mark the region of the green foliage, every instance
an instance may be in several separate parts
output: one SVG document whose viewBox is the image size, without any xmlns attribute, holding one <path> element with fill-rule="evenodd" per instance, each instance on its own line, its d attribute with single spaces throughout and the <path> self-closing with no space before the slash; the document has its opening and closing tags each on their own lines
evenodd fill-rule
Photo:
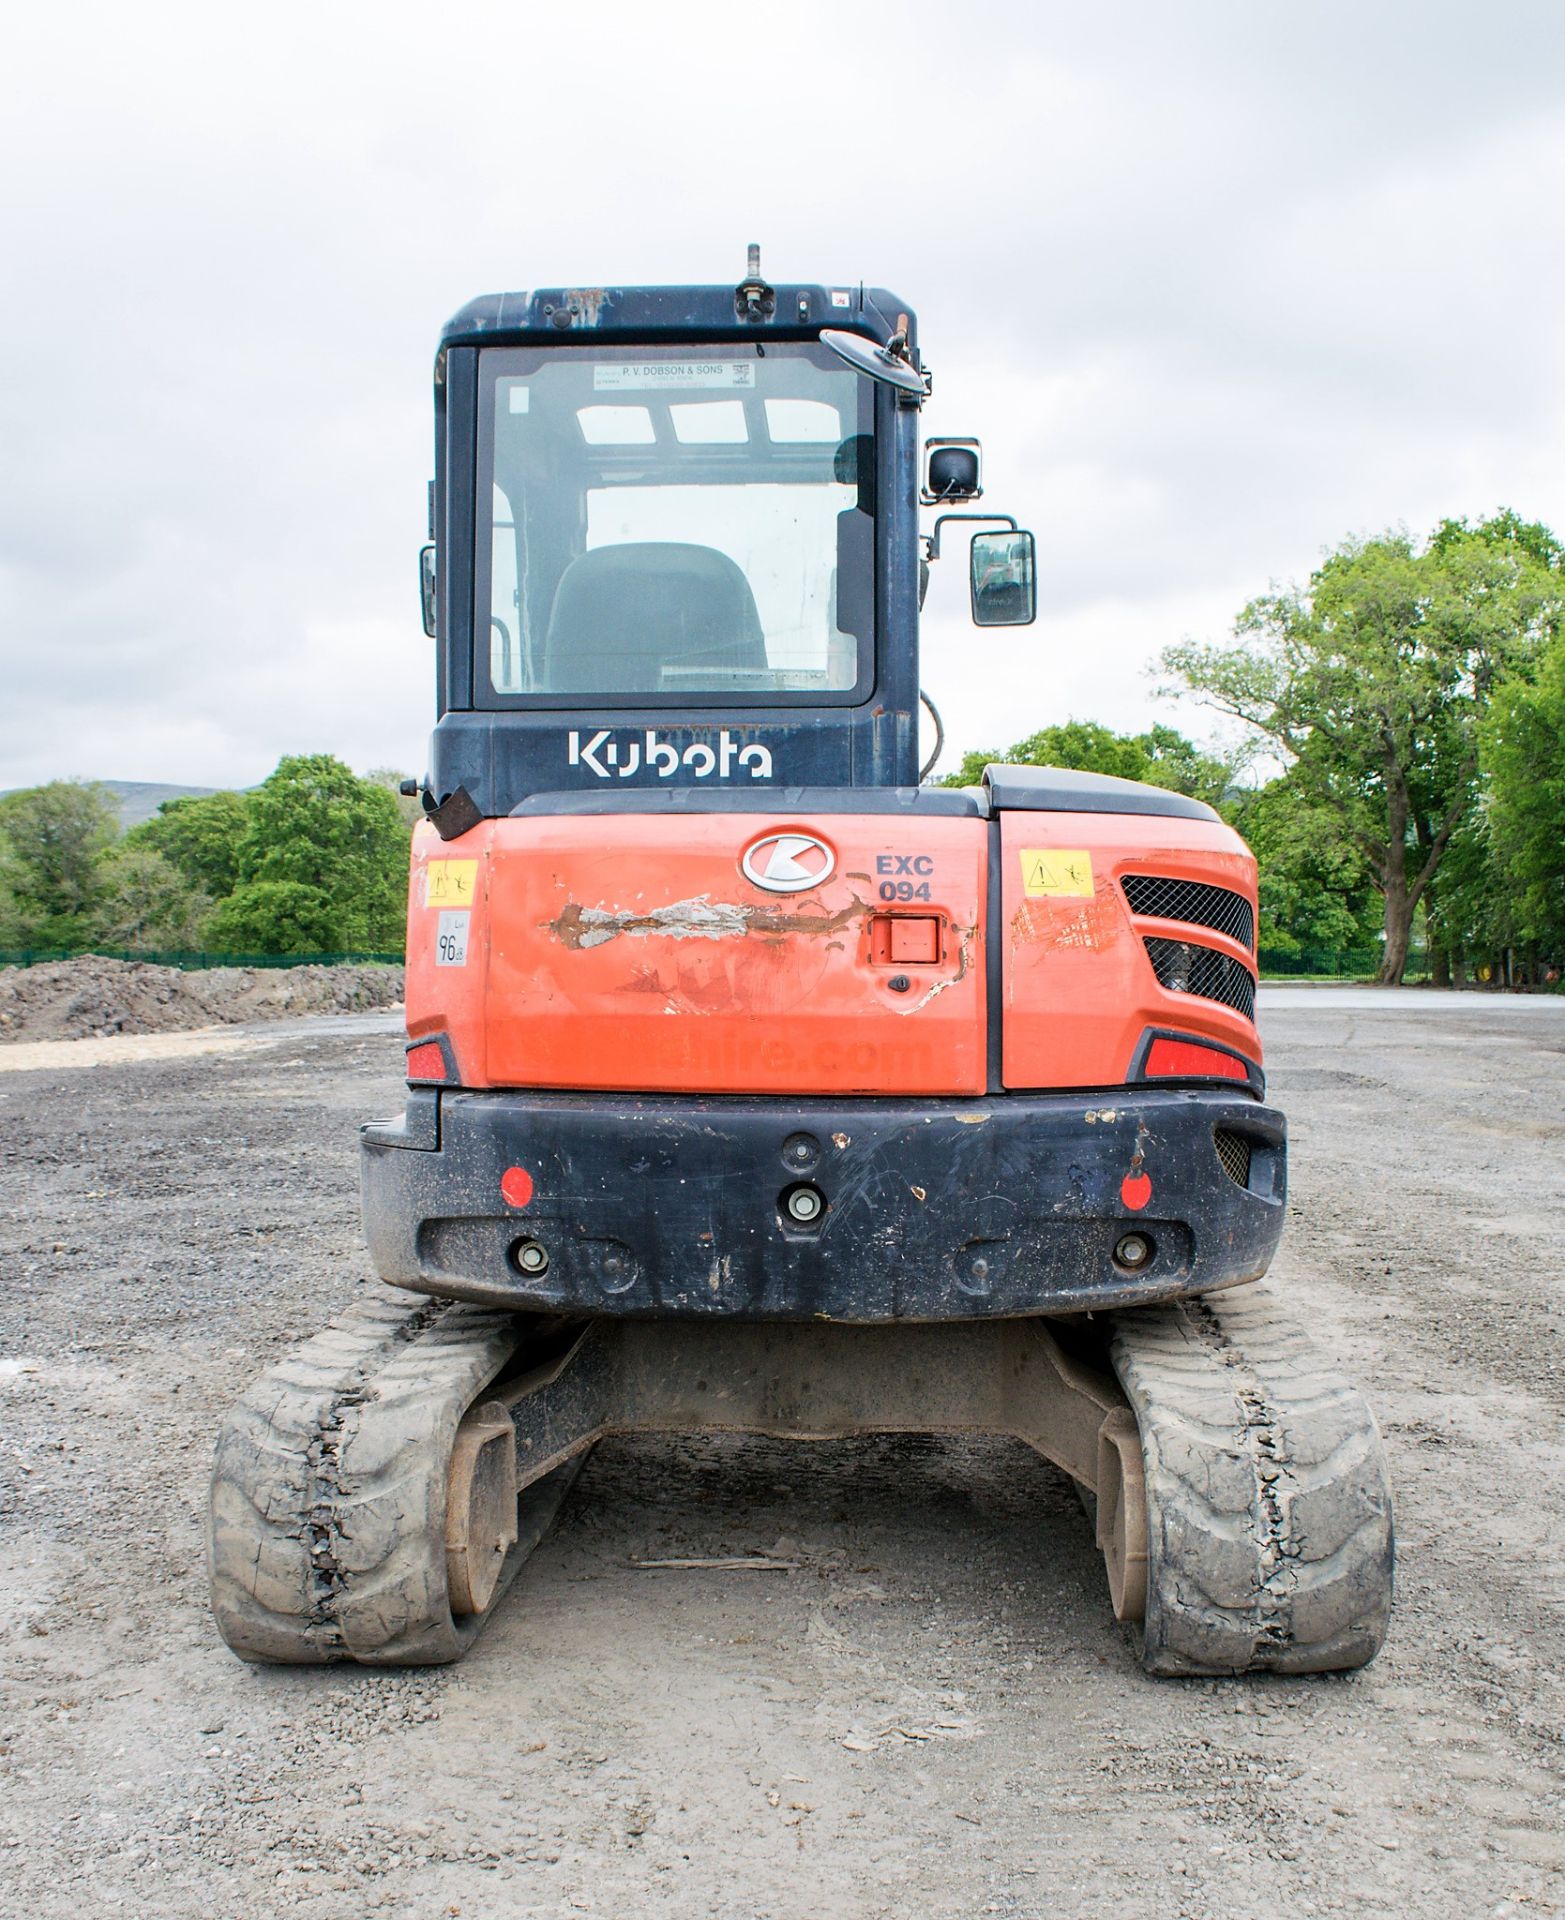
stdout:
<svg viewBox="0 0 1565 1920">
<path fill-rule="evenodd" d="M 260 951 L 330 949 L 393 951 L 403 943 L 409 840 L 392 794 L 327 755 L 285 757 L 271 776 L 247 796 L 248 823 L 238 851 L 240 905 L 213 918 L 213 937 L 228 941 L 240 923 L 259 930 L 261 905 L 269 901 L 281 916 L 271 941 L 239 941 Z M 304 891 L 256 893 L 259 883 Z"/>
<path fill-rule="evenodd" d="M 1555 637 L 1530 676 L 1517 675 L 1498 689 L 1481 730 L 1482 754 L 1488 782 L 1484 821 L 1488 874 L 1503 873 L 1507 882 L 1512 934 L 1520 940 L 1541 945 L 1557 958 L 1565 954 L 1565 637 Z"/>
<path fill-rule="evenodd" d="M 0 800 L 0 837 L 5 850 L 0 866 L 0 915 L 10 915 L 12 930 L 25 944 L 75 946 L 87 938 L 104 888 L 99 864 L 118 833 L 118 810 L 113 796 L 94 782 L 58 781 L 13 793 Z"/>
<path fill-rule="evenodd" d="M 118 810 L 106 790 L 80 782 L 58 782 L 0 799 L 0 949 L 75 952 L 94 944 L 130 951 L 213 951 L 262 954 L 400 951 L 404 941 L 409 832 L 389 775 L 360 779 L 332 756 L 286 757 L 260 788 L 166 801 L 157 816 L 117 838 Z"/>
<path fill-rule="evenodd" d="M 287 756 L 255 790 L 167 802 L 156 818 L 127 835 L 127 842 L 157 853 L 218 903 L 206 924 L 206 938 L 218 952 L 399 951 L 404 939 L 409 835 L 395 796 L 380 777 L 360 778 L 331 755 Z"/>
<path fill-rule="evenodd" d="M 991 763 L 1051 766 L 1098 773 L 1139 781 L 1197 797 L 1215 805 L 1229 795 L 1237 768 L 1235 761 L 1203 751 L 1171 727 L 1158 725 L 1138 735 L 1120 734 L 1095 722 L 1073 721 L 1043 728 L 1015 744 L 1005 754 L 982 749 L 966 753 L 958 770 L 943 781 L 948 786 L 980 785 L 984 767 Z"/>
<path fill-rule="evenodd" d="M 218 899 L 232 891 L 239 879 L 239 846 L 250 824 L 247 797 L 237 792 L 223 791 L 207 796 L 178 798 L 163 803 L 155 817 L 129 830 L 124 839 L 127 847 L 143 847 L 156 852 L 175 867 L 191 885 Z"/>
<path fill-rule="evenodd" d="M 205 920 L 212 907 L 211 896 L 189 881 L 184 873 L 155 848 L 128 835 L 106 854 L 100 866 L 102 893 L 94 916 L 93 943 L 125 950 L 194 949 L 200 947 Z"/>
<path fill-rule="evenodd" d="M 1526 554 L 1543 569 L 1557 571 L 1565 570 L 1565 547 L 1542 522 L 1526 522 L 1513 509 L 1504 509 L 1473 527 L 1466 519 L 1447 518 L 1441 521 L 1430 538 L 1430 551 L 1442 556 L 1460 547 L 1467 538 L 1476 538 L 1498 548 L 1515 548 Z"/>
<path fill-rule="evenodd" d="M 1301 798 L 1287 775 L 1236 796 L 1224 812 L 1255 852 L 1259 868 L 1259 946 L 1272 955 L 1360 952 L 1374 947 L 1381 908 L 1364 855 L 1340 829 L 1336 815 Z"/>
<path fill-rule="evenodd" d="M 216 906 L 207 925 L 207 937 L 213 951 L 266 954 L 308 953 L 340 949 L 345 944 L 336 938 L 341 921 L 341 907 L 324 889 L 292 879 L 263 879 L 243 882 Z"/>
<path fill-rule="evenodd" d="M 1421 551 L 1404 532 L 1342 544 L 1301 587 L 1273 592 L 1250 603 L 1239 616 L 1233 645 L 1168 648 L 1162 662 L 1178 683 L 1245 724 L 1282 754 L 1298 801 L 1333 820 L 1337 834 L 1362 857 L 1384 902 L 1385 980 L 1401 979 L 1415 912 L 1477 796 L 1480 717 L 1497 680 L 1524 669 L 1559 628 L 1565 609 L 1565 582 L 1553 558 L 1559 550 L 1545 530 L 1503 515 L 1474 529 L 1446 521 Z"/>
<path fill-rule="evenodd" d="M 16 889 L 18 876 L 16 859 L 5 837 L 0 833 L 0 949 L 17 949 L 27 945 L 31 922 L 26 910 L 18 900 Z"/>
</svg>

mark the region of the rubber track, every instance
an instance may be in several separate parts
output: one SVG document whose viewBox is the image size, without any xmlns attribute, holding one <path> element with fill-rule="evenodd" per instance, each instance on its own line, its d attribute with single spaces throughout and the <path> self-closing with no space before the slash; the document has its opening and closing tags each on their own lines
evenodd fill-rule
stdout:
<svg viewBox="0 0 1565 1920">
<path fill-rule="evenodd" d="M 1149 1672 L 1166 1675 L 1333 1671 L 1362 1667 L 1379 1651 L 1387 1628 L 1394 1586 L 1391 1491 L 1380 1438 L 1370 1409 L 1259 1284 L 1115 1317 L 1110 1355 L 1139 1425 L 1146 1475 L 1150 1564 L 1143 1658 Z"/>
<path fill-rule="evenodd" d="M 229 1413 L 218 1436 L 211 1486 L 207 1550 L 213 1608 L 222 1636 L 238 1655 L 256 1661 L 315 1663 L 346 1659 L 377 1664 L 437 1664 L 461 1657 L 483 1619 L 454 1620 L 448 1604 L 444 1539 L 446 1471 L 454 1435 L 465 1410 L 513 1356 L 518 1324 L 506 1313 L 435 1301 L 379 1286 L 255 1382 Z M 548 1525 L 580 1461 L 527 1490 L 522 1536 L 506 1563 L 496 1600 Z"/>
</svg>

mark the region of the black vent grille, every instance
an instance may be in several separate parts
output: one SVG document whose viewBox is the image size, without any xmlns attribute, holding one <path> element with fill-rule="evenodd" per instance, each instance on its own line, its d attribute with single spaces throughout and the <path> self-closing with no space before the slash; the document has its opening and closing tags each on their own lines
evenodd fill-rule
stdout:
<svg viewBox="0 0 1565 1920">
<path fill-rule="evenodd" d="M 1249 1188 L 1251 1152 L 1250 1142 L 1244 1135 L 1218 1128 L 1214 1133 L 1216 1151 L 1225 1171 L 1235 1184 L 1242 1188 Z"/>
<path fill-rule="evenodd" d="M 1186 922 L 1213 928 L 1249 948 L 1254 949 L 1254 921 L 1251 906 L 1246 897 L 1217 885 L 1156 875 L 1130 874 L 1121 879 L 1132 913 Z"/>
<path fill-rule="evenodd" d="M 1143 941 L 1160 985 L 1169 992 L 1186 993 L 1227 1005 L 1253 1021 L 1256 985 L 1254 977 L 1244 965 L 1213 949 L 1198 944 L 1148 936 Z"/>
</svg>

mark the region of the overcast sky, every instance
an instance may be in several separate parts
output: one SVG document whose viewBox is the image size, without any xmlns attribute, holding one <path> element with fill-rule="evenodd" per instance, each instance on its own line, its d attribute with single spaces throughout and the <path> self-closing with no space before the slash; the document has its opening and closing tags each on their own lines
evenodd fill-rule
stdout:
<svg viewBox="0 0 1565 1920">
<path fill-rule="evenodd" d="M 535 285 L 738 280 L 752 238 L 772 279 L 881 283 L 916 308 L 936 385 L 926 430 L 983 436 L 988 505 L 1017 514 L 1040 538 L 1040 619 L 1030 630 L 970 628 L 959 546 L 937 572 L 925 624 L 924 682 L 945 713 L 953 753 L 1074 716 L 1135 728 L 1162 716 L 1207 734 L 1210 718 L 1157 700 L 1147 666 L 1168 641 L 1225 634 L 1239 605 L 1273 580 L 1299 578 L 1342 536 L 1512 505 L 1565 531 L 1562 401 L 1565 5 L 1236 0 L 1010 4 L 538 4 L 76 5 L 8 9 L 0 66 L 0 788 L 66 775 L 248 785 L 290 750 L 421 771 L 434 693 L 414 588 L 431 456 L 429 367 L 440 322 L 474 293 Z"/>
</svg>

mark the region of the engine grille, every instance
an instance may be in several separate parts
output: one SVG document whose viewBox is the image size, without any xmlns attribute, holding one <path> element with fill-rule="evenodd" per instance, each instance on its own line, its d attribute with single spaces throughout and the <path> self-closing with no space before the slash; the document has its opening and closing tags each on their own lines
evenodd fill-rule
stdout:
<svg viewBox="0 0 1565 1920">
<path fill-rule="evenodd" d="M 1244 965 L 1217 950 L 1195 943 L 1146 936 L 1143 941 L 1160 985 L 1170 992 L 1191 994 L 1229 1006 L 1253 1021 L 1256 985 L 1254 977 Z"/>
<path fill-rule="evenodd" d="M 1244 896 L 1214 884 L 1156 875 L 1128 874 L 1121 881 L 1132 913 L 1204 925 L 1230 937 L 1254 950 L 1254 919 L 1250 903 Z"/>
<path fill-rule="evenodd" d="M 1245 1136 L 1223 1129 L 1215 1129 L 1214 1136 L 1216 1151 L 1226 1173 L 1240 1188 L 1248 1188 L 1250 1171 L 1251 1151 L 1250 1143 Z"/>
</svg>

